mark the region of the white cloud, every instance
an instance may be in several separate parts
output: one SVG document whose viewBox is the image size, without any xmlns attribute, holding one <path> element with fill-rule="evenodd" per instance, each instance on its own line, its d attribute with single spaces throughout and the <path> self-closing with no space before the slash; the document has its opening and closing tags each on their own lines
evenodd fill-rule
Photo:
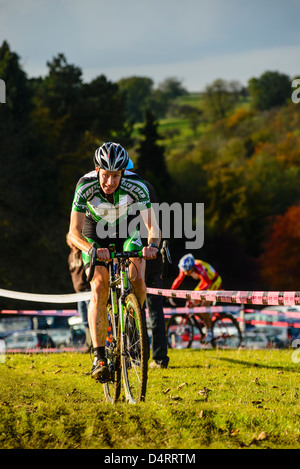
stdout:
<svg viewBox="0 0 300 469">
<path fill-rule="evenodd" d="M 103 73 L 110 81 L 116 81 L 121 78 L 128 77 L 133 75 L 150 77 L 158 84 L 168 77 L 176 77 L 183 81 L 184 86 L 191 91 L 203 91 L 206 85 L 211 83 L 218 78 L 229 80 L 237 80 L 245 86 L 250 78 L 259 76 L 267 70 L 276 71 L 287 74 L 292 77 L 300 73 L 299 61 L 300 53 L 300 45 L 298 46 L 254 50 L 246 53 L 230 54 L 226 54 L 200 60 L 179 62 L 168 64 L 158 64 L 142 66 L 114 67 L 83 69 L 83 74 L 86 81 L 89 81 L 98 75 Z"/>
</svg>

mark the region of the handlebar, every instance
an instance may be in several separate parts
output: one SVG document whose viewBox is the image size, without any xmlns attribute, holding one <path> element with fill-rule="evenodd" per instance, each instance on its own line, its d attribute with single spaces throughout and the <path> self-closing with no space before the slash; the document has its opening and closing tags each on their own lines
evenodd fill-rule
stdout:
<svg viewBox="0 0 300 469">
<path fill-rule="evenodd" d="M 160 251 L 156 254 L 162 256 L 162 265 L 163 263 L 161 278 L 164 279 L 167 274 L 168 267 L 167 263 L 172 263 L 170 252 L 168 246 L 168 241 L 164 240 Z M 125 251 L 119 253 L 115 252 L 115 245 L 111 244 L 109 248 L 111 256 L 111 259 L 117 258 L 116 259 L 143 258 L 142 251 Z M 87 281 L 90 282 L 92 281 L 94 274 L 97 257 L 97 245 L 94 241 L 92 248 L 93 248 L 90 263 L 90 268 L 89 273 L 87 277 Z"/>
</svg>

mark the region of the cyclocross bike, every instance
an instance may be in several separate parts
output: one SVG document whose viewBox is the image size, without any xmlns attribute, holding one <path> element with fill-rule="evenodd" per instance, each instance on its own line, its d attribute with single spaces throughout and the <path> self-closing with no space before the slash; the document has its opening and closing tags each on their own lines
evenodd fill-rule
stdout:
<svg viewBox="0 0 300 469">
<path fill-rule="evenodd" d="M 172 314 L 166 326 L 168 342 L 169 348 L 190 348 L 194 340 L 198 339 L 201 343 L 205 338 L 206 334 L 206 330 L 204 322 L 200 317 L 199 314 L 193 311 L 177 313 Z M 212 347 L 227 348 L 238 348 L 242 341 L 242 334 L 237 319 L 230 313 L 213 312 L 212 317 L 212 339 L 211 343 Z"/>
<path fill-rule="evenodd" d="M 105 399 L 110 403 L 114 403 L 119 399 L 121 392 L 121 383 L 122 377 L 125 396 L 128 403 L 135 404 L 145 399 L 147 383 L 148 363 L 148 342 L 145 315 L 140 306 L 138 299 L 132 291 L 129 279 L 129 272 L 130 258 L 138 257 L 142 258 L 142 251 L 125 251 L 118 254 L 115 250 L 115 245 L 111 244 L 109 248 L 112 260 L 109 264 L 109 298 L 107 307 L 109 318 L 109 325 L 106 343 L 106 353 L 110 374 L 110 380 L 103 384 Z M 167 241 L 163 241 L 162 249 L 157 254 L 162 256 L 162 278 L 166 276 L 167 262 L 171 262 Z M 93 243 L 94 250 L 91 259 L 91 266 L 88 278 L 88 282 L 93 278 L 95 267 L 97 245 Z"/>
</svg>

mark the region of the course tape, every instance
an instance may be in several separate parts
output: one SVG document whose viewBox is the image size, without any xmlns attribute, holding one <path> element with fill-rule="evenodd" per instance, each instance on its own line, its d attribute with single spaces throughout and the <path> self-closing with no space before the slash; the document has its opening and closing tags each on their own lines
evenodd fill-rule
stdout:
<svg viewBox="0 0 300 469">
<path fill-rule="evenodd" d="M 91 296 L 91 292 L 86 292 L 70 294 L 55 295 L 43 294 L 35 294 L 13 291 L 0 289 L 0 297 L 4 297 L 9 298 L 26 301 L 31 301 L 49 303 L 75 303 L 81 301 L 89 300 Z"/>
<path fill-rule="evenodd" d="M 165 289 L 147 288 L 147 293 L 161 296 L 193 300 L 201 300 L 236 304 L 267 305 L 273 306 L 277 305 L 286 306 L 300 305 L 300 291 L 292 291 L 288 292 L 278 291 L 227 291 L 223 290 L 219 291 L 186 291 Z M 70 294 L 54 295 L 25 293 L 0 289 L 0 297 L 12 298 L 20 300 L 50 303 L 72 303 L 80 301 L 89 300 L 91 296 L 91 292 L 86 292 Z"/>
<path fill-rule="evenodd" d="M 230 303 L 237 304 L 268 305 L 273 306 L 277 305 L 286 306 L 300 305 L 300 291 L 289 292 L 277 291 L 223 291 L 225 290 L 217 291 L 210 290 L 204 291 L 176 291 L 172 290 L 147 288 L 147 293 L 152 294 L 156 294 L 168 297 L 180 298 L 192 300 L 200 300 Z"/>
</svg>

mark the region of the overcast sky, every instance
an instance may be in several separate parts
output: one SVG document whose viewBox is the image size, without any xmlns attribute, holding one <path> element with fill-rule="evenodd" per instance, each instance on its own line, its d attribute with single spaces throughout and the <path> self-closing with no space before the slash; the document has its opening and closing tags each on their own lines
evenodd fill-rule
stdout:
<svg viewBox="0 0 300 469">
<path fill-rule="evenodd" d="M 266 70 L 279 71 L 292 77 L 300 74 L 300 0 L 89 0 L 0 0 L 0 44 L 6 39 L 12 50 L 18 54 L 28 77 L 44 76 L 48 69 L 46 63 L 59 53 L 64 53 L 68 62 L 78 66 L 82 71 L 84 81 L 88 82 L 102 73 L 113 82 L 133 75 L 151 77 L 156 85 L 169 77 L 177 77 L 189 91 L 200 91 L 216 79 L 237 80 L 244 84 L 253 76 L 259 76 Z"/>
</svg>

